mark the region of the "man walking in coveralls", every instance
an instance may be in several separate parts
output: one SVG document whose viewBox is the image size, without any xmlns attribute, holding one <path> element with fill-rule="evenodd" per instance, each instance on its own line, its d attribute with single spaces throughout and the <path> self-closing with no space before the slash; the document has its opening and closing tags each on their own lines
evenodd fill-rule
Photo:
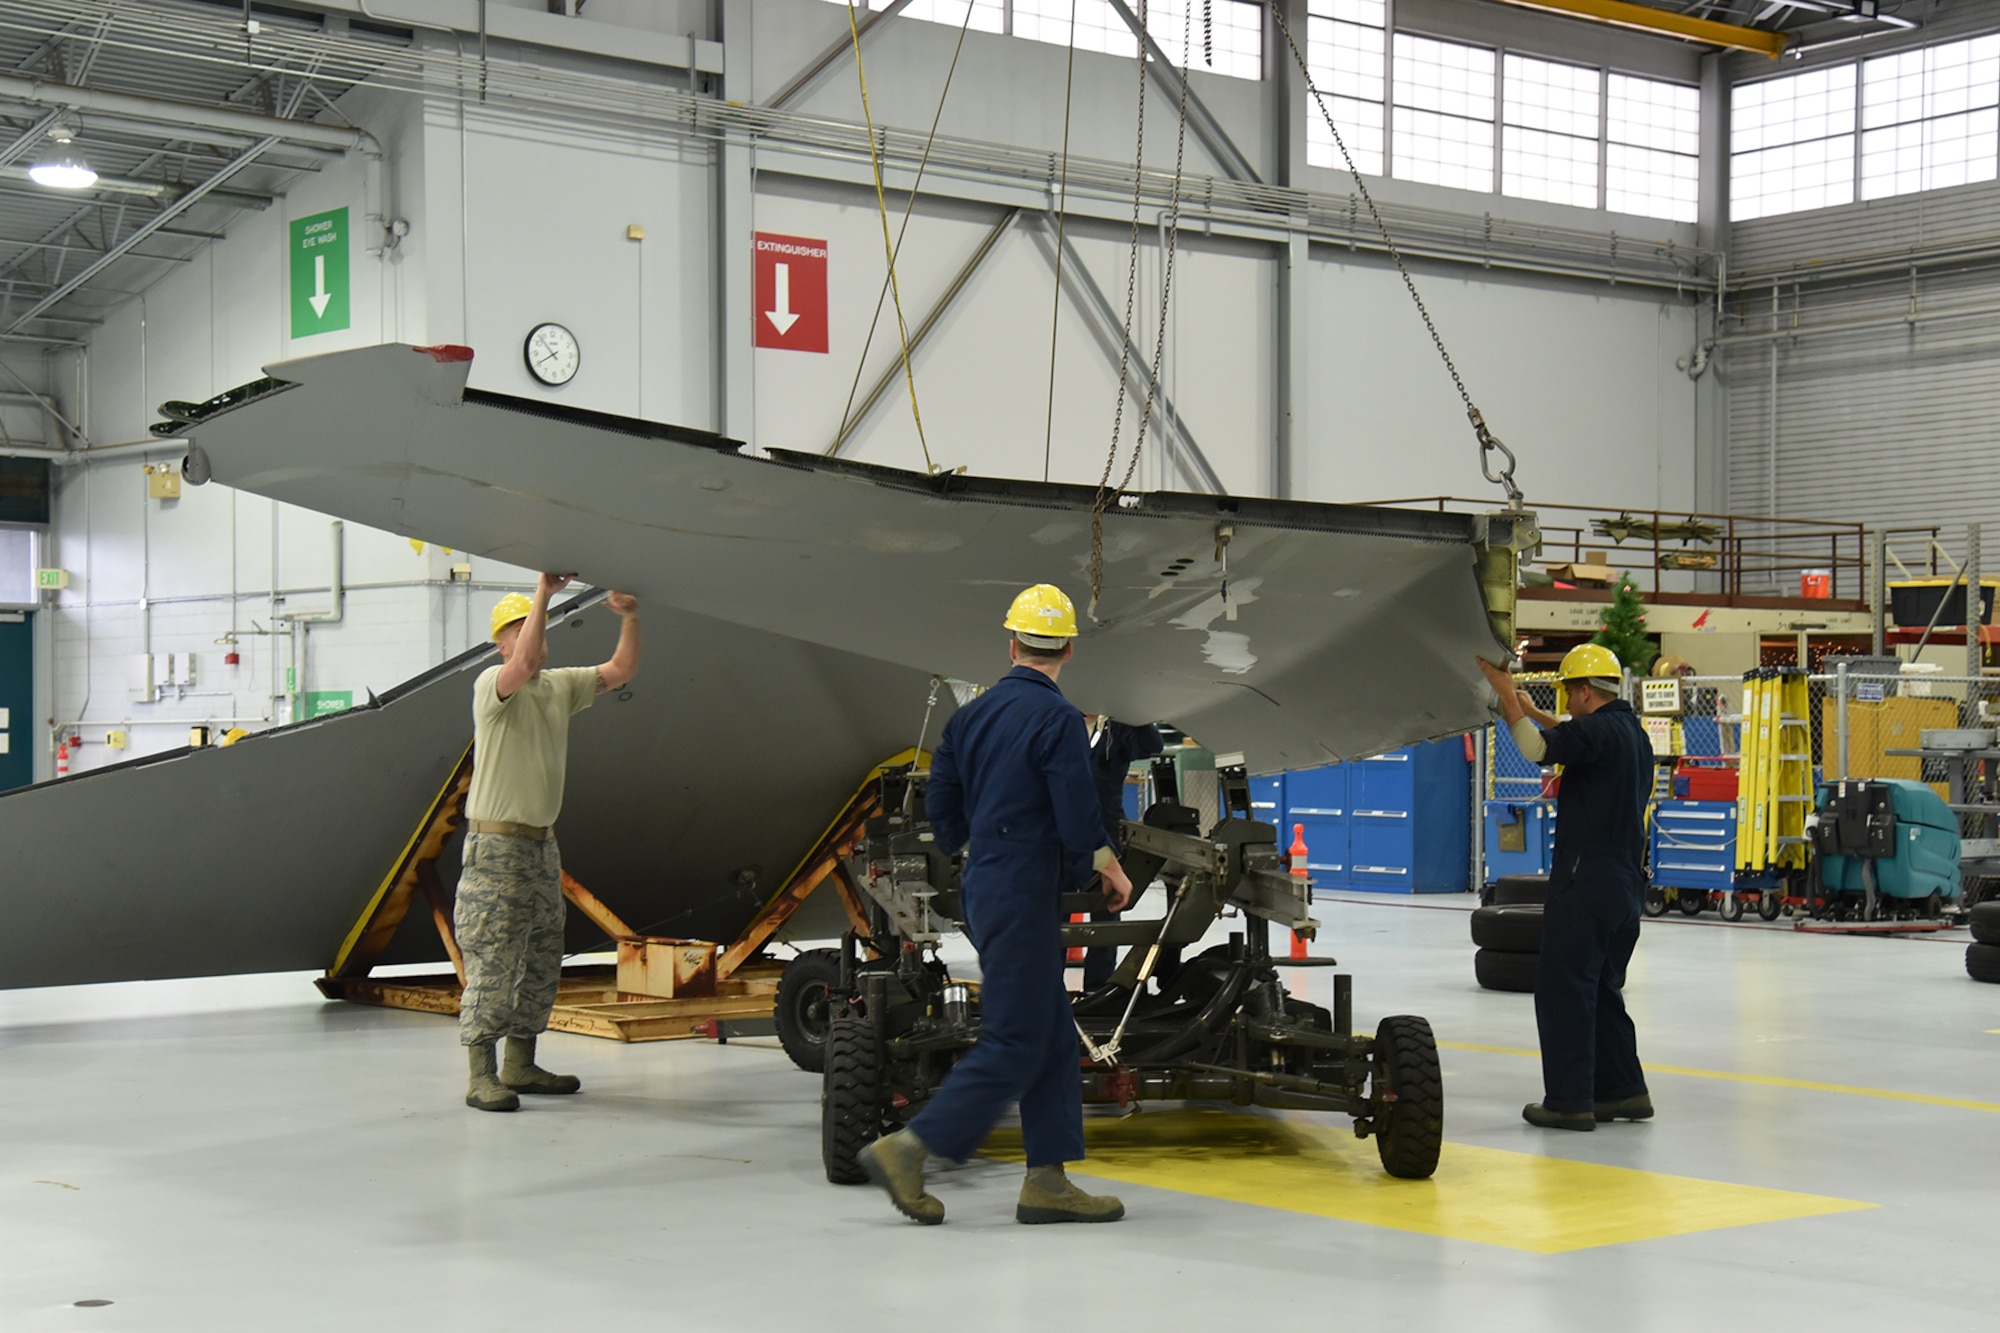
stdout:
<svg viewBox="0 0 2000 1333">
<path fill-rule="evenodd" d="M 1006 619 L 1014 670 L 949 721 L 933 759 L 925 806 L 941 849 L 969 848 L 961 880 L 965 927 L 981 958 L 981 1034 L 910 1126 L 863 1148 L 859 1164 L 905 1216 L 928 1225 L 943 1222 L 944 1205 L 924 1190 L 924 1165 L 931 1152 L 961 1162 L 976 1150 L 1010 1103 L 1019 1101 L 1028 1169 L 1015 1214 L 1021 1223 L 1117 1221 L 1125 1212 L 1118 1199 L 1081 1192 L 1064 1174 L 1064 1163 L 1084 1158 L 1079 1047 L 1064 977 L 1060 898 L 1065 886 L 1100 873 L 1110 909 L 1125 907 L 1132 889 L 1103 833 L 1083 716 L 1060 692 L 1056 681 L 1079 633 L 1073 604 L 1059 589 L 1043 583 L 1018 595 Z"/>
<path fill-rule="evenodd" d="M 1623 669 L 1613 652 L 1588 643 L 1571 650 L 1560 665 L 1571 720 L 1559 723 L 1516 688 L 1507 672 L 1480 659 L 1516 745 L 1530 762 L 1562 765 L 1554 853 L 1543 917 L 1543 938 L 1536 1004 L 1545 1086 L 1544 1100 L 1524 1107 L 1523 1118 L 1539 1127 L 1589 1131 L 1599 1122 L 1649 1119 L 1654 1114 L 1622 992 L 1627 967 L 1638 940 L 1645 882 L 1646 809 L 1653 785 L 1653 752 L 1643 727 L 1619 694 Z"/>
</svg>

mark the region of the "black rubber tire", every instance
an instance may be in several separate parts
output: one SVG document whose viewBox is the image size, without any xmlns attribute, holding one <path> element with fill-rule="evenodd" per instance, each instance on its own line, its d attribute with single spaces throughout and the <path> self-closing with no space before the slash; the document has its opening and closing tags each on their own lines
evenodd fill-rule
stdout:
<svg viewBox="0 0 2000 1333">
<path fill-rule="evenodd" d="M 1502 876 L 1494 883 L 1491 901 L 1492 906 L 1539 905 L 1545 903 L 1548 890 L 1548 876 L 1544 874 L 1531 875 L 1512 875 Z"/>
<path fill-rule="evenodd" d="M 1543 920 L 1541 906 L 1497 906 L 1477 909 L 1471 914 L 1470 929 L 1472 942 L 1479 947 L 1515 953 L 1538 953 L 1541 947 Z"/>
<path fill-rule="evenodd" d="M 1761 893 L 1757 907 L 1757 914 L 1761 920 L 1768 922 L 1777 920 L 1784 910 L 1783 896 L 1778 890 L 1766 889 Z"/>
<path fill-rule="evenodd" d="M 781 1046 L 799 1069 L 814 1073 L 823 1073 L 833 990 L 839 985 L 840 955 L 834 948 L 805 950 L 785 964 L 775 995 L 774 1022 Z"/>
<path fill-rule="evenodd" d="M 1517 953 L 1481 948 L 1474 955 L 1475 978 L 1480 986 L 1489 990 L 1518 993 L 1534 993 L 1539 977 L 1539 953 Z"/>
<path fill-rule="evenodd" d="M 1374 1105 L 1374 1126 L 1379 1158 L 1386 1173 L 1401 1179 L 1428 1179 L 1435 1173 L 1441 1149 L 1444 1109 L 1442 1079 L 1435 1038 L 1428 1021 L 1420 1016 L 1399 1015 L 1382 1018 L 1377 1024 L 1372 1065 L 1371 1101 Z"/>
<path fill-rule="evenodd" d="M 1683 915 L 1691 917 L 1700 915 L 1707 905 L 1708 893 L 1703 891 L 1681 889 L 1677 891 L 1676 906 Z"/>
<path fill-rule="evenodd" d="M 1744 914 L 1744 903 L 1738 895 L 1732 892 L 1725 892 L 1719 895 L 1718 912 L 1724 920 L 1733 922 L 1741 920 Z"/>
<path fill-rule="evenodd" d="M 1648 886 L 1644 891 L 1642 902 L 1642 910 L 1645 916 L 1657 918 L 1664 915 L 1667 909 L 1667 902 L 1664 890 L 1656 886 Z"/>
<path fill-rule="evenodd" d="M 872 1021 L 843 1007 L 829 1022 L 822 1093 L 822 1161 L 828 1181 L 842 1185 L 865 1184 L 867 1177 L 857 1161 L 860 1150 L 883 1135 L 883 1053 L 880 1035 Z"/>
<path fill-rule="evenodd" d="M 2000 945 L 2000 900 L 1981 902 L 1972 907 L 1970 914 L 1970 926 L 1972 938 L 1979 943 L 1987 945 Z"/>
<path fill-rule="evenodd" d="M 1975 943 L 1967 946 L 1965 961 L 1966 973 L 1974 980 L 1987 983 L 2000 984 L 2000 945 Z"/>
</svg>

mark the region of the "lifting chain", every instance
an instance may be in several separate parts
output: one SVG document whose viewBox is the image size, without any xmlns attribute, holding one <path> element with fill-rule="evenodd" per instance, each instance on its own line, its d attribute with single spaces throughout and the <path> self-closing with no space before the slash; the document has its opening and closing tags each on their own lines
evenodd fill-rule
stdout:
<svg viewBox="0 0 2000 1333">
<path fill-rule="evenodd" d="M 1159 393 L 1181 214 L 1189 88 L 1188 56 L 1192 46 L 1193 6 L 1184 8 L 1183 61 L 1179 80 L 1176 155 L 1171 189 L 1159 311 L 1149 379 L 1137 435 L 1123 475 L 1115 489 L 1108 484 L 1119 454 L 1123 412 L 1127 397 L 1140 242 L 1143 181 L 1144 114 L 1148 58 L 1142 42 L 1138 60 L 1137 128 L 1134 161 L 1134 182 L 1126 302 L 1119 371 L 1119 384 L 1112 439 L 1093 505 L 1089 614 L 1094 620 L 1103 585 L 1104 557 L 1102 516 L 1111 503 L 1127 489 L 1136 472 Z"/>
<path fill-rule="evenodd" d="M 1520 509 L 1524 498 L 1514 479 L 1516 460 L 1514 453 L 1491 431 L 1475 404 L 1418 290 L 1404 260 L 1331 115 L 1321 91 L 1314 82 L 1304 56 L 1285 19 L 1280 0 L 1267 0 L 1267 5 L 1353 181 L 1447 371 L 1466 410 L 1480 448 L 1481 472 L 1488 481 L 1504 488 L 1510 508 Z M 1496 471 L 1491 456 L 1497 452 L 1505 461 Z"/>
</svg>

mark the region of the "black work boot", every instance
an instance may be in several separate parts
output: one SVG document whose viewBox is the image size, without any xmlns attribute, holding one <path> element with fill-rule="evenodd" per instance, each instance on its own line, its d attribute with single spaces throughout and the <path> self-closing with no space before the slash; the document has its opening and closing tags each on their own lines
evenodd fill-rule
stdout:
<svg viewBox="0 0 2000 1333">
<path fill-rule="evenodd" d="M 1582 1131 L 1594 1131 L 1598 1118 L 1591 1112 L 1566 1112 L 1551 1110 L 1538 1102 L 1525 1106 L 1522 1115 L 1527 1122 L 1538 1127 Z"/>
<path fill-rule="evenodd" d="M 518 1096 L 496 1078 L 496 1052 L 494 1042 L 467 1045 L 469 1073 L 468 1090 L 465 1101 L 468 1106 L 484 1111 L 509 1112 L 517 1110 L 520 1104 Z"/>
<path fill-rule="evenodd" d="M 536 1038 L 507 1037 L 506 1052 L 500 1075 L 500 1082 L 517 1093 L 558 1095 L 575 1093 L 580 1090 L 580 1080 L 572 1075 L 557 1075 L 535 1065 Z"/>
<path fill-rule="evenodd" d="M 1595 1103 L 1594 1116 L 1599 1123 L 1606 1123 L 1619 1120 L 1632 1121 L 1650 1120 L 1654 1115 L 1654 1108 L 1647 1093 L 1642 1093 L 1631 1097 Z"/>
</svg>

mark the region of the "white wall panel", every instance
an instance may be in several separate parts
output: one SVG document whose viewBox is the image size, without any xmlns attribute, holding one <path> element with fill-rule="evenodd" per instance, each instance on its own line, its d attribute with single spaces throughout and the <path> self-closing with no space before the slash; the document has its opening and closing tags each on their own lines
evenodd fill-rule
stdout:
<svg viewBox="0 0 2000 1333">
<path fill-rule="evenodd" d="M 1581 284 L 1559 285 L 1427 271 L 1415 276 L 1438 328 L 1491 428 L 1519 455 L 1517 478 L 1531 502 L 1647 507 L 1691 507 L 1695 502 L 1696 386 L 1674 364 L 1695 345 L 1692 305 L 1653 294 L 1626 294 Z M 1313 500 L 1354 501 L 1424 495 L 1501 496 L 1480 474 L 1477 446 L 1459 398 L 1397 274 L 1390 268 L 1316 248 L 1313 267 L 1314 357 L 1323 369 L 1311 384 L 1308 457 L 1303 470 Z"/>
<path fill-rule="evenodd" d="M 482 110 L 470 113 L 465 136 L 465 267 L 470 283 L 465 340 L 479 353 L 470 377 L 473 386 L 605 412 L 704 427 L 714 424 L 710 255 L 712 202 L 707 149 L 572 124 L 556 125 Z M 523 341 L 534 324 L 560 322 L 576 334 L 582 350 L 581 369 L 568 384 L 552 389 L 529 376 L 522 354 Z M 444 131 L 440 152 L 450 154 L 457 143 Z M 644 240 L 627 239 L 627 227 L 643 227 Z"/>
</svg>

